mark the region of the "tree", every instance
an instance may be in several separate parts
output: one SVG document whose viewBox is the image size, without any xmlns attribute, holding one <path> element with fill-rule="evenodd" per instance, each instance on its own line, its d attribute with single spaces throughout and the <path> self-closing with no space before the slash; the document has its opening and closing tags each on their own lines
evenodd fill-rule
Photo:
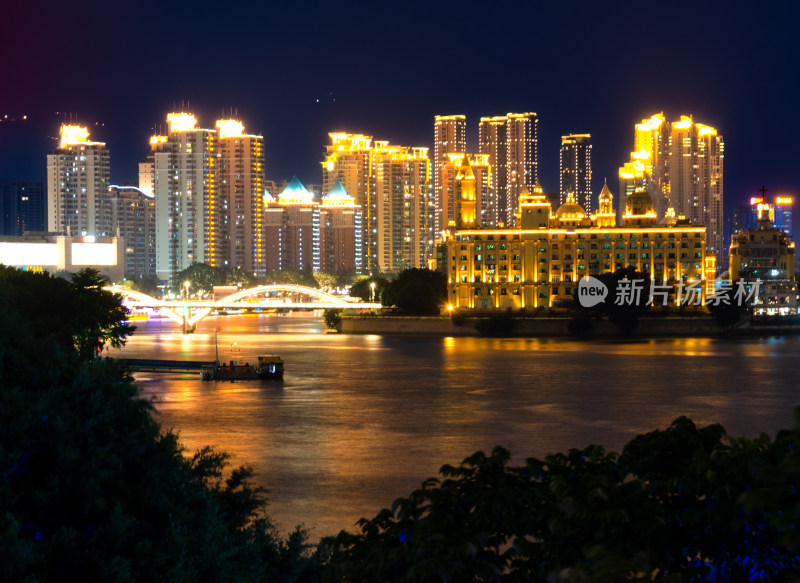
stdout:
<svg viewBox="0 0 800 583">
<path fill-rule="evenodd" d="M 638 324 L 638 319 L 649 310 L 651 283 L 649 275 L 636 271 L 634 267 L 628 267 L 619 269 L 612 273 L 599 274 L 594 276 L 605 285 L 608 291 L 605 301 L 590 308 L 580 307 L 578 295 L 580 286 L 576 286 L 573 296 L 575 305 L 579 307 L 579 317 L 593 316 L 598 318 L 606 315 L 610 321 L 614 323 L 622 334 L 626 336 L 632 334 Z M 584 322 L 575 326 L 577 331 L 586 326 Z"/>
<path fill-rule="evenodd" d="M 21 313 L 32 315 L 28 323 L 32 328 L 31 332 L 35 337 L 49 338 L 72 356 L 85 361 L 96 357 L 106 345 L 119 348 L 136 328 L 126 322 L 127 314 L 120 296 L 102 289 L 108 284 L 95 269 L 87 268 L 72 276 L 72 281 L 53 277 L 48 274 L 34 274 L 0 266 L 0 283 L 8 296 L 8 302 Z"/>
<path fill-rule="evenodd" d="M 314 272 L 313 276 L 316 282 L 316 287 L 323 290 L 330 290 L 336 288 L 338 285 L 338 276 L 322 272 Z"/>
<path fill-rule="evenodd" d="M 104 316 L 89 321 L 87 304 L 95 303 L 95 313 L 104 308 L 95 300 L 104 298 L 96 272 L 82 272 L 70 283 L 57 278 L 0 267 L 0 579 L 12 581 L 172 581 L 192 583 L 204 581 L 279 581 L 314 580 L 318 561 L 309 552 L 304 533 L 298 530 L 285 542 L 278 536 L 264 512 L 264 492 L 249 485 L 251 471 L 240 467 L 226 476 L 226 456 L 206 448 L 186 458 L 175 434 L 163 430 L 154 419 L 151 401 L 141 399 L 132 380 L 113 359 L 82 358 L 83 346 L 72 339 L 91 336 L 85 330 L 103 329 Z M 65 308 L 84 314 L 59 313 Z"/>
<path fill-rule="evenodd" d="M 796 486 L 800 477 L 800 407 L 795 430 L 780 432 L 773 443 L 766 434 L 754 439 L 728 437 L 720 425 L 699 428 L 687 418 L 678 418 L 670 427 L 639 436 L 626 445 L 621 456 L 595 445 L 526 461 L 523 467 L 509 467 L 510 452 L 498 447 L 489 456 L 479 452 L 465 459 L 458 467 L 442 466 L 440 478 L 427 479 L 420 488 L 370 519 L 361 519 L 356 535 L 344 531 L 322 542 L 330 557 L 327 575 L 328 581 L 591 581 L 604 582 L 661 580 L 690 582 L 796 580 L 800 571 L 800 536 L 795 529 L 800 512 Z"/>
<path fill-rule="evenodd" d="M 742 304 L 736 296 L 735 289 L 732 287 L 726 290 L 720 290 L 715 298 L 708 303 L 707 308 L 719 326 L 731 329 L 747 314 L 749 310 L 747 306 Z"/>
<path fill-rule="evenodd" d="M 381 295 L 381 301 L 384 306 L 395 306 L 402 312 L 412 314 L 438 314 L 447 297 L 446 278 L 441 272 L 429 269 L 411 268 L 400 272 L 395 280 L 391 281 Z"/>
<path fill-rule="evenodd" d="M 196 292 L 198 290 L 208 294 L 213 293 L 213 286 L 218 285 L 223 285 L 225 280 L 224 275 L 220 270 L 205 263 L 199 263 L 195 262 L 187 268 L 177 273 L 175 277 L 175 284 L 181 289 L 185 282 L 190 282 L 190 289 Z M 179 288 L 178 293 L 183 292 Z"/>
<path fill-rule="evenodd" d="M 360 298 L 362 302 L 368 302 L 379 301 L 384 290 L 388 286 L 389 282 L 387 278 L 380 276 L 363 276 L 354 283 L 350 289 L 350 296 Z M 373 289 L 372 284 L 375 284 Z"/>
<path fill-rule="evenodd" d="M 153 277 L 146 276 L 140 277 L 130 276 L 126 276 L 126 279 L 120 285 L 125 288 L 141 292 L 156 298 L 160 297 L 162 292 L 161 281 Z"/>
<path fill-rule="evenodd" d="M 277 270 L 269 273 L 265 276 L 264 281 L 268 284 L 288 284 L 299 285 L 312 288 L 317 288 L 317 282 L 314 278 L 313 274 L 309 271 L 289 270 Z"/>
<path fill-rule="evenodd" d="M 324 320 L 326 324 L 327 328 L 334 330 L 338 329 L 341 322 L 341 310 L 334 308 L 324 310 Z"/>
<path fill-rule="evenodd" d="M 238 267 L 220 272 L 221 279 L 224 285 L 237 285 L 246 289 L 253 286 L 255 281 L 255 278 Z"/>
</svg>

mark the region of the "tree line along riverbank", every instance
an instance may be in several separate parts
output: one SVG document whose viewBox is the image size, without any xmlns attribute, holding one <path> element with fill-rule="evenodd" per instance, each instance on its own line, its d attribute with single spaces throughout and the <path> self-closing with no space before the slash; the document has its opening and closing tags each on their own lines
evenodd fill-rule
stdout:
<svg viewBox="0 0 800 583">
<path fill-rule="evenodd" d="M 800 323 L 797 319 L 781 320 L 744 321 L 737 326 L 723 326 L 711 315 L 682 316 L 676 315 L 639 317 L 634 327 L 625 329 L 609 319 L 599 319 L 576 316 L 517 316 L 509 314 L 489 314 L 470 316 L 432 316 L 353 314 L 344 313 L 334 327 L 341 333 L 354 334 L 398 334 L 452 336 L 497 336 L 583 338 L 617 338 L 621 336 L 648 337 L 707 337 L 800 334 Z"/>
</svg>

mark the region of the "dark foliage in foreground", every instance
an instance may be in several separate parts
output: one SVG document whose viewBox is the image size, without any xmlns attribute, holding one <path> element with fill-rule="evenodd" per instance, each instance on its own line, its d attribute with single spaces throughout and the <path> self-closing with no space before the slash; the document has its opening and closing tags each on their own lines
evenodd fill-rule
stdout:
<svg viewBox="0 0 800 583">
<path fill-rule="evenodd" d="M 446 278 L 441 272 L 423 268 L 409 268 L 400 272 L 394 280 L 390 281 L 381 296 L 381 301 L 384 306 L 395 306 L 401 313 L 417 315 L 433 315 L 438 314 L 447 297 L 447 287 Z"/>
<path fill-rule="evenodd" d="M 72 283 L 42 275 L 19 272 L 0 266 L 0 581 L 189 581 L 305 581 L 316 570 L 315 559 L 309 557 L 304 533 L 297 531 L 284 541 L 276 534 L 264 512 L 264 492 L 249 485 L 250 470 L 241 467 L 225 477 L 226 457 L 207 448 L 187 459 L 173 433 L 164 433 L 152 417 L 152 404 L 137 397 L 137 388 L 113 361 L 95 357 L 103 343 L 122 343 L 130 331 L 121 320 L 119 299 L 97 287 L 96 274 L 84 273 Z"/>
<path fill-rule="evenodd" d="M 730 438 L 719 424 L 701 428 L 681 417 L 668 428 L 634 438 L 619 455 L 595 446 L 527 461 L 522 467 L 509 466 L 510 454 L 502 448 L 468 457 L 458 467 L 443 466 L 441 479 L 433 479 L 373 518 L 361 520 L 361 533 L 343 533 L 325 540 L 313 554 L 301 529 L 281 539 L 265 514 L 265 492 L 250 485 L 251 471 L 241 467 L 226 475 L 226 456 L 206 448 L 187 458 L 173 433 L 164 433 L 152 417 L 152 404 L 139 398 L 135 386 L 113 361 L 96 357 L 105 343 L 123 343 L 130 330 L 117 316 L 120 302 L 102 290 L 96 273 L 86 272 L 72 283 L 0 267 L 0 581 L 172 581 L 176 582 L 277 581 L 355 581 L 459 582 L 464 581 L 800 581 L 800 409 L 795 429 L 753 439 Z"/>
<path fill-rule="evenodd" d="M 679 418 L 665 431 L 656 431 L 634 438 L 619 456 L 598 446 L 528 460 L 523 467 L 509 467 L 510 452 L 498 447 L 489 456 L 479 452 L 465 459 L 459 467 L 443 466 L 441 479 L 430 479 L 418 490 L 372 518 L 360 521 L 361 533 L 342 533 L 324 542 L 332 556 L 327 581 L 410 581 L 544 581 L 796 581 L 800 575 L 800 538 L 796 527 L 800 518 L 800 410 L 796 429 L 780 432 L 774 442 L 764 434 L 756 439 L 728 438 L 719 424 L 700 429 L 687 418 Z"/>
</svg>

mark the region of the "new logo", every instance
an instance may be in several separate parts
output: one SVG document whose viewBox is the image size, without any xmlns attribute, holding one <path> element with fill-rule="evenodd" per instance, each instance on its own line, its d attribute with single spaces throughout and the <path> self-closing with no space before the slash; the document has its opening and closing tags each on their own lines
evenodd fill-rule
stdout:
<svg viewBox="0 0 800 583">
<path fill-rule="evenodd" d="M 608 288 L 603 282 L 591 276 L 585 276 L 580 279 L 578 286 L 578 299 L 581 306 L 587 308 L 592 307 L 600 303 L 603 303 L 608 295 Z"/>
</svg>

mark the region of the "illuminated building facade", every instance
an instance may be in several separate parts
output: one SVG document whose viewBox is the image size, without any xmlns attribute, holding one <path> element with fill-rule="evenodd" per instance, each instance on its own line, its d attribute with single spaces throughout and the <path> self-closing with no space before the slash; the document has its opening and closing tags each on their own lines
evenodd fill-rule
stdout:
<svg viewBox="0 0 800 583">
<path fill-rule="evenodd" d="M 593 206 L 591 186 L 592 176 L 591 155 L 592 147 L 590 134 L 570 134 L 561 138 L 560 160 L 560 185 L 561 205 L 566 201 L 567 193 L 573 193 L 577 201 L 590 213 L 594 210 Z"/>
<path fill-rule="evenodd" d="M 377 239 L 378 229 L 376 212 L 377 208 L 372 191 L 372 137 L 361 134 L 330 133 L 331 144 L 326 146 L 326 156 L 322 163 L 323 191 L 330 192 L 338 180 L 342 184 L 346 192 L 354 198 L 355 204 L 362 209 L 362 268 L 365 273 L 373 273 L 377 271 Z"/>
<path fill-rule="evenodd" d="M 699 284 L 704 298 L 714 277 L 715 266 L 714 257 L 706 253 L 705 228 L 673 219 L 659 225 L 650 195 L 641 187 L 628 199 L 621 223 L 617 222 L 613 206 L 613 197 L 606 184 L 600 194 L 597 214 L 588 215 L 572 195 L 554 213 L 538 182 L 531 195 L 527 190 L 521 193 L 516 226 L 507 228 L 460 228 L 451 233 L 438 255 L 444 259 L 436 267 L 447 274 L 449 303 L 456 308 L 490 310 L 549 308 L 571 302 L 578 282 L 581 276 L 606 273 L 630 266 L 650 277 L 659 285 L 684 284 Z M 466 211 L 461 224 L 469 224 L 470 205 L 461 205 Z"/>
<path fill-rule="evenodd" d="M 791 238 L 793 230 L 792 227 L 793 215 L 792 211 L 793 203 L 793 198 L 785 195 L 780 195 L 776 197 L 775 208 L 775 226 Z"/>
<path fill-rule="evenodd" d="M 337 181 L 328 193 L 323 196 L 319 208 L 319 248 L 320 270 L 326 273 L 338 275 L 347 275 L 360 274 L 362 270 L 361 243 L 362 232 L 361 209 L 355 204 L 355 200 L 346 191 L 341 183 Z"/>
<path fill-rule="evenodd" d="M 538 117 L 536 113 L 528 112 L 519 114 L 511 113 L 507 114 L 506 128 L 506 136 L 507 154 L 506 158 L 507 170 L 507 187 L 506 187 L 508 225 L 514 225 L 520 194 L 539 182 L 538 163 Z"/>
<path fill-rule="evenodd" d="M 109 190 L 109 195 L 112 217 L 112 229 L 121 236 L 124 243 L 124 274 L 128 278 L 156 277 L 156 229 L 155 200 L 153 195 L 133 186 L 124 186 L 110 185 Z"/>
<path fill-rule="evenodd" d="M 670 207 L 669 190 L 670 127 L 663 114 L 659 113 L 635 125 L 634 142 L 634 150 L 631 154 L 630 162 L 626 162 L 619 170 L 620 192 L 620 200 L 624 202 L 634 191 L 636 187 L 643 185 L 652 198 L 657 216 L 662 219 Z M 621 217 L 623 204 L 618 215 Z"/>
<path fill-rule="evenodd" d="M 47 230 L 47 194 L 43 182 L 12 182 L 0 181 L 0 235 L 22 235 L 28 232 L 43 232 Z"/>
<path fill-rule="evenodd" d="M 217 130 L 196 128 L 196 117 L 189 113 L 168 113 L 169 134 L 165 136 L 157 135 L 150 139 L 151 153 L 139 166 L 139 183 L 141 190 L 154 194 L 156 209 L 156 269 L 158 278 L 172 283 L 177 273 L 197 262 L 215 265 L 217 257 L 216 225 L 212 224 L 219 213 L 216 178 Z"/>
<path fill-rule="evenodd" d="M 500 219 L 505 225 L 515 225 L 516 215 L 520 193 L 538 182 L 539 178 L 538 167 L 538 117 L 535 112 L 509 113 L 504 116 L 486 117 L 481 118 L 479 128 L 479 137 L 480 153 L 488 155 L 488 162 L 496 179 L 492 185 L 496 195 Z"/>
<path fill-rule="evenodd" d="M 715 128 L 695 122 L 690 116 L 681 116 L 680 121 L 669 123 L 660 112 L 636 125 L 634 150 L 631 154 L 631 160 L 623 165 L 619 171 L 621 193 L 626 196 L 639 184 L 643 184 L 654 201 L 654 207 L 659 218 L 664 217 L 670 207 L 696 225 L 703 224 L 707 230 L 706 242 L 710 253 L 722 254 L 723 244 L 723 173 L 724 145 L 722 137 Z"/>
<path fill-rule="evenodd" d="M 245 134 L 243 124 L 234 118 L 216 121 L 217 133 L 216 196 L 218 202 L 215 206 L 216 214 L 208 223 L 210 256 L 209 263 L 220 268 L 237 268 L 258 278 L 266 273 L 264 255 L 265 243 L 262 229 L 264 205 L 264 149 L 263 136 Z"/>
<path fill-rule="evenodd" d="M 481 226 L 496 226 L 498 221 L 498 208 L 491 187 L 492 174 L 487 155 L 483 154 L 456 154 L 450 153 L 447 162 L 440 168 L 442 179 L 442 190 L 444 194 L 437 202 L 437 225 L 443 225 L 442 230 L 447 230 L 456 225 L 459 214 L 460 186 L 461 182 L 457 178 L 461 167 L 464 163 L 471 168 L 475 179 L 477 224 Z M 441 237 L 441 230 L 437 230 L 436 236 Z"/>
<path fill-rule="evenodd" d="M 104 142 L 90 142 L 88 128 L 75 125 L 62 125 L 60 131 L 60 146 L 47 155 L 47 206 L 48 210 L 47 231 L 78 236 L 106 236 L 111 234 L 111 212 L 108 197 L 108 188 L 110 184 L 110 154 Z"/>
<path fill-rule="evenodd" d="M 496 202 L 497 209 L 496 213 L 497 217 L 494 225 L 509 225 L 508 218 L 507 177 L 506 116 L 480 117 L 479 128 L 479 150 L 481 155 L 486 156 L 486 160 L 492 171 L 489 189 Z"/>
<path fill-rule="evenodd" d="M 457 155 L 466 153 L 466 117 L 462 115 L 436 115 L 434 126 L 433 191 L 434 204 L 437 209 L 435 231 L 437 236 L 447 227 L 448 222 L 442 212 L 448 202 L 455 198 L 452 179 L 448 180 L 447 171 L 447 166 L 452 164 L 450 155 Z"/>
<path fill-rule="evenodd" d="M 427 148 L 394 146 L 384 141 L 376 141 L 373 153 L 373 172 L 372 181 L 377 222 L 376 259 L 378 269 L 382 272 L 396 273 L 404 269 L 426 267 L 428 257 L 432 255 L 434 236 L 435 206 L 429 193 L 430 165 Z"/>
<path fill-rule="evenodd" d="M 753 315 L 797 315 L 797 285 L 795 281 L 795 244 L 787 235 L 773 224 L 767 216 L 763 216 L 757 221 L 755 229 L 746 229 L 734 235 L 730 247 L 730 278 L 735 281 L 741 278 L 747 281 L 754 281 L 759 278 L 762 282 L 758 300 L 753 306 Z"/>
<path fill-rule="evenodd" d="M 266 272 L 278 270 L 320 270 L 319 238 L 320 234 L 320 216 L 319 205 L 313 201 L 313 197 L 295 176 L 277 198 L 267 198 L 263 222 L 265 246 L 265 264 Z"/>
<path fill-rule="evenodd" d="M 373 141 L 372 137 L 360 134 L 330 133 L 331 144 L 326 147 L 326 156 L 323 162 L 323 189 L 329 193 L 338 180 L 362 211 L 362 271 L 370 273 L 395 271 L 407 267 L 423 267 L 432 251 L 435 227 L 435 206 L 430 191 L 430 164 L 427 148 L 395 146 L 385 141 Z"/>
</svg>

